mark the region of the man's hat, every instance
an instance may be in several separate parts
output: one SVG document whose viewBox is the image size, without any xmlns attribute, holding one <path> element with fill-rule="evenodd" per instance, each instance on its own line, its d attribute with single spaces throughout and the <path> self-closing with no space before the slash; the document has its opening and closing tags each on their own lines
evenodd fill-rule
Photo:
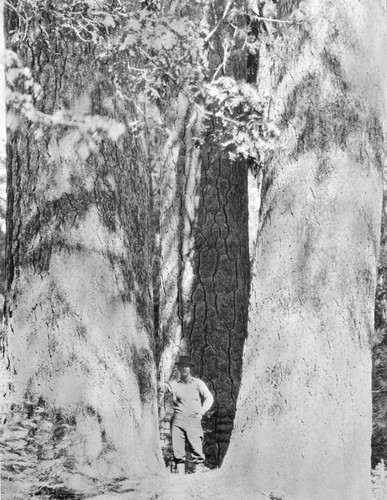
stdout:
<svg viewBox="0 0 387 500">
<path fill-rule="evenodd" d="M 188 355 L 180 355 L 178 362 L 174 363 L 177 365 L 192 366 L 194 366 L 194 364 L 191 360 L 191 357 Z"/>
</svg>

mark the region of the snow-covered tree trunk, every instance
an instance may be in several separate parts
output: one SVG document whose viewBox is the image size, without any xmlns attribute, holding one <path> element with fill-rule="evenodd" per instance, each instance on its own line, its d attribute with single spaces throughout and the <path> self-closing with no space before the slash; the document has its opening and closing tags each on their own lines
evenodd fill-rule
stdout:
<svg viewBox="0 0 387 500">
<path fill-rule="evenodd" d="M 380 0 L 347 0 L 340 2 L 311 0 L 301 3 L 298 10 L 288 11 L 289 2 L 279 2 L 279 11 L 286 23 L 267 23 L 272 34 L 262 43 L 260 77 L 260 86 L 273 94 L 271 116 L 282 131 L 280 145 L 264 175 L 258 239 L 253 268 L 248 334 L 243 361 L 243 372 L 234 430 L 223 471 L 226 476 L 265 493 L 280 490 L 288 498 L 299 500 L 364 500 L 370 498 L 371 380 L 370 336 L 373 328 L 373 311 L 382 201 L 383 137 L 382 118 L 385 114 L 385 77 L 386 29 L 385 2 Z"/>
<path fill-rule="evenodd" d="M 69 472 L 101 480 L 142 475 L 155 471 L 160 462 L 157 422 L 156 374 L 153 350 L 151 295 L 151 260 L 149 240 L 149 177 L 141 140 L 126 131 L 116 143 L 106 136 L 99 145 L 92 144 L 92 138 L 77 128 L 58 126 L 44 128 L 41 135 L 29 124 L 23 122 L 10 134 L 8 150 L 7 277 L 6 309 L 7 358 L 11 376 L 13 402 L 33 408 L 28 414 L 30 419 L 43 412 L 53 424 L 51 437 L 54 443 L 67 438 L 66 456 Z M 25 42 L 17 45 L 25 64 L 30 67 L 35 80 L 42 85 L 44 94 L 40 110 L 50 115 L 63 108 L 72 111 L 81 122 L 86 115 L 99 115 L 124 122 L 129 111 L 120 111 L 115 99 L 113 83 L 103 64 L 96 61 L 94 45 L 81 42 L 73 31 L 60 25 L 55 10 L 59 5 L 50 5 L 28 32 Z M 10 32 L 19 29 L 17 18 L 11 13 L 8 25 Z M 56 433 L 58 422 L 67 424 L 66 436 Z M 45 455 L 45 446 L 40 459 L 53 459 Z"/>
<path fill-rule="evenodd" d="M 4 63 L 5 49 L 4 16 L 4 1 L 0 0 L 0 101 L 0 173 L 6 176 L 5 152 L 6 150 L 6 100 L 5 67 Z M 2 375 L 0 383 L 0 389 L 3 394 L 6 393 L 8 382 L 8 376 L 0 370 L 0 375 Z M 4 342 L 3 335 L 0 333 L 0 353 L 2 353 L 4 348 Z M 2 400 L 0 403 L 0 411 L 4 416 L 6 406 Z M 5 178 L 3 184 L 5 188 Z M 3 416 L 1 422 L 3 422 Z"/>
<path fill-rule="evenodd" d="M 4 66 L 5 60 L 5 46 L 4 23 L 4 0 L 1 0 L 0 3 L 0 178 L 3 178 L 5 173 L 5 152 L 6 130 L 6 101 L 5 76 L 5 70 Z"/>
<path fill-rule="evenodd" d="M 2 311 L 4 299 L 5 263 L 5 223 L 6 201 L 6 166 L 5 161 L 6 153 L 6 99 L 5 76 L 5 47 L 4 24 L 4 2 L 0 2 L 0 310 L 2 315 Z"/>
</svg>

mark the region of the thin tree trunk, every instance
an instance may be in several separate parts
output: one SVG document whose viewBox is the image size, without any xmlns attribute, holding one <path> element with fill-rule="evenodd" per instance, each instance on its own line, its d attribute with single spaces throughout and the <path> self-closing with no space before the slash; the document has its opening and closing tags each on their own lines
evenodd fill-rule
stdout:
<svg viewBox="0 0 387 500">
<path fill-rule="evenodd" d="M 186 291 L 190 292 L 192 279 L 187 274 L 190 270 L 190 260 L 193 249 L 191 225 L 194 223 L 197 176 L 200 168 L 197 151 L 190 137 L 195 126 L 192 122 L 188 125 L 193 114 L 192 107 L 182 92 L 175 101 L 170 103 L 169 115 L 170 127 L 169 136 L 163 147 L 159 184 L 160 194 L 160 278 L 160 306 L 159 319 L 160 355 L 159 368 L 161 377 L 167 379 L 171 376 L 176 358 L 181 349 L 187 349 L 187 345 L 183 339 L 183 326 L 187 319 L 185 315 L 185 304 L 188 299 Z"/>
<path fill-rule="evenodd" d="M 364 500 L 370 498 L 371 380 L 370 338 L 373 327 L 373 309 L 380 230 L 383 138 L 381 115 L 385 113 L 385 57 L 386 23 L 384 1 L 321 2 L 313 0 L 303 4 L 303 14 L 286 10 L 290 2 L 279 2 L 279 13 L 298 24 L 274 24 L 277 35 L 265 40 L 271 48 L 266 55 L 261 53 L 262 75 L 271 75 L 271 83 L 261 75 L 261 88 L 273 93 L 272 117 L 282 131 L 281 144 L 264 175 L 259 233 L 253 268 L 248 337 L 244 352 L 242 381 L 234 430 L 223 470 L 225 476 L 266 494 L 275 491 L 298 500 Z"/>
<path fill-rule="evenodd" d="M 165 381 L 174 376 L 175 362 L 181 352 L 188 352 L 189 346 L 184 334 L 184 326 L 189 320 L 188 306 L 191 296 L 192 282 L 194 278 L 191 261 L 194 250 L 193 228 L 197 202 L 197 178 L 200 173 L 200 164 L 198 160 L 198 149 L 193 145 L 192 135 L 198 135 L 201 122 L 182 92 L 175 101 L 170 103 L 173 117 L 171 121 L 170 136 L 164 145 L 160 164 L 161 174 L 159 178 L 160 201 L 159 205 L 160 241 L 159 265 L 153 271 L 159 270 L 159 279 L 155 282 L 159 285 L 158 294 L 159 300 L 158 329 L 156 333 L 157 347 L 159 359 L 158 366 L 160 380 Z M 170 438 L 170 420 L 172 413 L 172 402 L 163 397 L 159 409 L 161 438 L 166 461 L 172 458 L 172 452 Z"/>
</svg>

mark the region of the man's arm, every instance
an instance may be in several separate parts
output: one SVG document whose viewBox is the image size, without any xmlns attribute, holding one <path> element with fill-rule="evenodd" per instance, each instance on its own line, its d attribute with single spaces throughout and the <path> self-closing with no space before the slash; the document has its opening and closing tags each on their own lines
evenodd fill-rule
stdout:
<svg viewBox="0 0 387 500">
<path fill-rule="evenodd" d="M 214 401 L 213 395 L 211 393 L 206 385 L 203 381 L 200 381 L 199 388 L 199 392 L 201 397 L 202 403 L 202 407 L 201 412 L 203 416 L 211 407 Z"/>
<path fill-rule="evenodd" d="M 171 386 L 170 383 L 166 382 L 163 382 L 159 381 L 157 385 L 158 389 L 158 392 L 170 392 L 172 393 L 173 391 Z"/>
</svg>

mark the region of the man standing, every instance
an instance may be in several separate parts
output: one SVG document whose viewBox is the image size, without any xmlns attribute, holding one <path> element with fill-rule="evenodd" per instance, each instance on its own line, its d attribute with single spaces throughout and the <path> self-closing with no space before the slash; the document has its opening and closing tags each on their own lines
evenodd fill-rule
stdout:
<svg viewBox="0 0 387 500">
<path fill-rule="evenodd" d="M 193 364 L 189 355 L 181 355 L 177 364 L 180 375 L 180 380 L 173 380 L 168 383 L 162 384 L 162 389 L 167 390 L 172 393 L 174 406 L 174 412 L 171 422 L 172 443 L 174 454 L 174 460 L 177 473 L 185 473 L 185 447 L 187 442 L 190 449 L 193 460 L 196 466 L 194 471 L 204 470 L 203 437 L 203 430 L 201 424 L 201 419 L 206 412 L 211 408 L 214 399 L 212 395 L 204 382 L 190 374 Z"/>
</svg>

